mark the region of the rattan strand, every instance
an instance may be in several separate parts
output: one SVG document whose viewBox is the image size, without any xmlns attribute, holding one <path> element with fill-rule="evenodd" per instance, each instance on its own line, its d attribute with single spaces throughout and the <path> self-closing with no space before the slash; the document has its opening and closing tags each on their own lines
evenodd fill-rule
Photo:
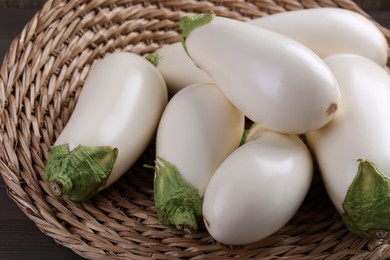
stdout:
<svg viewBox="0 0 390 260">
<path fill-rule="evenodd" d="M 289 10 L 330 6 L 354 10 L 372 19 L 350 0 L 270 0 L 234 1 L 230 0 L 204 1 L 151 0 L 147 1 L 127 0 L 64 1 L 54 0 L 47 2 L 12 43 L 1 67 L 0 76 L 0 98 L 5 107 L 0 114 L 1 123 L 0 128 L 0 171 L 6 184 L 9 195 L 42 232 L 60 244 L 71 249 L 81 256 L 90 259 L 144 259 L 201 258 L 224 259 L 232 257 L 274 259 L 382 259 L 390 257 L 389 240 L 362 240 L 348 233 L 326 194 L 319 175 L 316 174 L 308 196 L 297 214 L 288 224 L 275 234 L 258 242 L 243 246 L 228 246 L 215 242 L 203 227 L 198 233 L 190 234 L 171 230 L 161 225 L 157 218 L 153 200 L 153 173 L 141 166 L 146 163 L 153 163 L 154 149 L 152 144 L 137 163 L 113 186 L 84 203 L 76 203 L 54 197 L 50 192 L 43 178 L 43 170 L 47 157 L 47 151 L 68 120 L 75 105 L 83 83 L 92 65 L 106 53 L 118 51 L 128 51 L 141 54 L 153 51 L 163 45 L 181 40 L 178 21 L 185 15 L 213 10 L 219 15 L 241 20 Z M 390 32 L 377 24 L 389 41 Z"/>
</svg>

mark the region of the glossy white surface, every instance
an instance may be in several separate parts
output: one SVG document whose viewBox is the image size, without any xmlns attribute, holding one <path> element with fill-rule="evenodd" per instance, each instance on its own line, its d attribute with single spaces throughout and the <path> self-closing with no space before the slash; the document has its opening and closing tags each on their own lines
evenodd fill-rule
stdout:
<svg viewBox="0 0 390 260">
<path fill-rule="evenodd" d="M 332 122 L 322 129 L 308 133 L 307 137 L 318 159 L 324 183 L 331 199 L 339 212 L 343 214 L 342 204 L 348 189 L 357 172 L 359 159 L 368 159 L 378 166 L 384 173 L 390 176 L 390 77 L 387 71 L 379 65 L 368 59 L 354 55 L 335 55 L 325 60 L 339 82 L 342 98 L 340 109 Z"/>
<path fill-rule="evenodd" d="M 110 146 L 118 148 L 118 157 L 113 170 L 104 188 L 109 186 L 121 176 L 135 161 L 140 156 L 152 139 L 156 131 L 160 117 L 167 103 L 167 90 L 164 80 L 156 68 L 146 60 L 135 54 L 122 52 L 107 55 L 92 68 L 83 87 L 76 106 L 68 122 L 56 141 L 55 145 L 68 143 L 71 150 L 80 144 L 90 146 Z"/>
<path fill-rule="evenodd" d="M 214 84 L 202 83 L 190 86 L 180 91 L 171 99 L 166 108 L 161 119 L 157 132 L 156 149 L 156 154 L 176 166 L 184 178 L 191 184 L 197 188 L 202 198 L 210 178 L 220 164 L 232 151 L 238 147 L 241 139 L 244 127 L 244 115 L 234 107 Z"/>
<path fill-rule="evenodd" d="M 247 23 L 277 32 L 296 40 L 308 47 L 322 58 L 339 53 L 347 53 L 361 55 L 373 60 L 382 66 L 386 66 L 388 55 L 388 44 L 383 34 L 373 22 L 362 15 L 350 10 L 329 7 L 327 8 L 322 8 L 304 9 L 274 14 L 251 20 Z"/>
<path fill-rule="evenodd" d="M 312 176 L 312 160 L 308 149 L 297 136 L 289 136 L 258 128 L 250 141 L 246 143 L 233 152 L 220 166 L 211 179 L 207 188 L 204 199 L 203 210 L 204 219 L 208 230 L 215 239 L 225 244 L 245 244 L 257 241 L 271 235 L 285 225 L 296 212 L 302 203 L 310 187 Z"/>
<path fill-rule="evenodd" d="M 196 83 L 209 82 L 209 83 L 213 82 L 207 74 L 206 72 L 197 67 L 187 54 L 184 49 L 181 42 L 177 42 L 169 45 L 165 45 L 156 51 L 158 55 L 158 61 L 157 68 L 165 80 L 170 94 L 174 94 L 185 87 Z"/>
<path fill-rule="evenodd" d="M 333 113 L 329 113 L 329 107 L 339 102 L 339 90 L 336 82 L 332 74 L 323 61 L 309 49 L 301 44 L 284 36 L 265 29 L 227 18 L 215 17 L 211 22 L 195 29 L 189 34 L 186 42 L 188 51 L 195 63 L 208 72 L 210 76 L 232 103 L 253 121 L 260 124 L 269 129 L 286 133 L 303 133 L 323 126 L 333 118 Z"/>
</svg>

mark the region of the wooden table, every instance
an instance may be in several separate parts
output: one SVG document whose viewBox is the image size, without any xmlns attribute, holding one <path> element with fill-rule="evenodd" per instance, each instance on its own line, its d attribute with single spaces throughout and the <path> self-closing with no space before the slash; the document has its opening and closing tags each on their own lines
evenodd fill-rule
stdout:
<svg viewBox="0 0 390 260">
<path fill-rule="evenodd" d="M 81 257 L 76 254 L 71 250 L 59 245 L 51 238 L 40 232 L 32 221 L 28 219 L 13 201 L 8 197 L 5 185 L 3 180 L 0 176 L 0 259 L 8 260 L 19 259 L 27 260 L 32 259 L 37 259 L 41 260 L 50 259 L 62 260 L 81 259 Z M 12 7 L 5 7 L 0 5 L 0 60 L 1 62 L 12 40 L 20 33 L 24 26 L 39 9 L 37 5 L 20 8 Z M 385 9 L 372 11 L 367 10 L 377 21 L 388 28 L 390 28 L 390 9 Z"/>
</svg>

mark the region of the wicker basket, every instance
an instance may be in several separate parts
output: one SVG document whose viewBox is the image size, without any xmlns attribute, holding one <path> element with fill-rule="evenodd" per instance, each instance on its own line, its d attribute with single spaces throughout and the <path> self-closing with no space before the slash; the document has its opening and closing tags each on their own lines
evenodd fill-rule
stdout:
<svg viewBox="0 0 390 260">
<path fill-rule="evenodd" d="M 92 65 L 106 53 L 122 50 L 142 54 L 156 50 L 162 45 L 180 40 L 179 20 L 186 15 L 213 10 L 219 15 L 241 20 L 289 10 L 330 6 L 353 10 L 369 17 L 351 0 L 217 0 L 213 1 L 175 0 L 119 0 L 69 1 L 53 0 L 47 2 L 12 43 L 2 65 L 0 73 L 0 99 L 5 108 L 0 111 L 0 170 L 7 186 L 9 195 L 42 232 L 60 244 L 71 249 L 81 256 L 90 259 L 133 259 L 210 258 L 214 259 L 235 257 L 271 259 L 383 259 L 390 256 L 390 243 L 386 240 L 363 240 L 354 236 L 346 229 L 324 190 L 319 174 L 315 175 L 309 194 L 295 217 L 277 233 L 256 243 L 243 246 L 227 246 L 214 241 L 203 227 L 198 233 L 189 234 L 168 229 L 158 221 L 153 200 L 153 173 L 141 166 L 145 163 L 151 163 L 154 158 L 153 144 L 144 154 L 128 173 L 113 186 L 84 203 L 76 203 L 66 200 L 60 200 L 51 194 L 43 178 L 43 170 L 50 146 L 66 124 L 75 105 L 84 81 Z M 378 25 L 389 41 L 390 32 Z"/>
</svg>

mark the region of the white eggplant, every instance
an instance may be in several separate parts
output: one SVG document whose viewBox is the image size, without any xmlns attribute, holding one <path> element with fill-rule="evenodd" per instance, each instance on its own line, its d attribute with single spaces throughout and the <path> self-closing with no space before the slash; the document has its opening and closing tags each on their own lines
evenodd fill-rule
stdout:
<svg viewBox="0 0 390 260">
<path fill-rule="evenodd" d="M 249 24 L 255 25 L 265 29 L 271 30 L 291 38 L 301 43 L 309 48 L 322 58 L 335 54 L 344 53 L 356 54 L 373 60 L 382 66 L 386 65 L 388 57 L 388 44 L 386 38 L 376 25 L 372 21 L 360 14 L 346 9 L 328 7 L 326 8 L 319 8 L 305 9 L 279 13 L 266 16 L 248 21 Z"/>
<path fill-rule="evenodd" d="M 390 213 L 390 128 L 390 76 L 384 68 L 371 60 L 357 55 L 340 54 L 325 58 L 326 62 L 338 80 L 342 97 L 339 110 L 332 122 L 321 129 L 307 133 L 307 137 L 309 144 L 312 148 L 317 159 L 325 186 L 330 198 L 350 230 L 357 235 L 368 238 L 388 236 L 390 229 L 390 222 L 388 217 Z"/>
<path fill-rule="evenodd" d="M 207 73 L 195 65 L 193 61 L 189 58 L 184 49 L 181 42 L 171 44 L 163 46 L 151 54 L 147 55 L 147 57 L 156 67 L 160 72 L 166 82 L 169 93 L 172 95 L 176 93 L 183 88 L 196 83 L 208 82 L 209 83 L 213 82 L 207 74 Z"/>
<path fill-rule="evenodd" d="M 48 162 L 45 168 L 46 179 L 56 195 L 62 195 L 76 201 L 86 200 L 96 192 L 109 186 L 125 173 L 144 151 L 156 132 L 159 120 L 166 105 L 168 97 L 165 83 L 159 72 L 152 64 L 142 57 L 131 53 L 121 52 L 106 55 L 103 59 L 93 66 L 86 80 L 72 115 L 50 150 Z"/>
<path fill-rule="evenodd" d="M 155 201 L 159 218 L 163 224 L 175 229 L 196 230 L 198 222 L 201 218 L 201 200 L 211 177 L 222 161 L 234 150 L 239 146 L 244 128 L 244 115 L 233 106 L 230 102 L 221 92 L 218 87 L 211 83 L 199 83 L 185 88 L 177 93 L 169 102 L 163 114 L 158 128 L 156 140 Z"/>
<path fill-rule="evenodd" d="M 248 141 L 228 156 L 218 168 L 209 183 L 204 197 L 203 210 L 203 217 L 207 229 L 213 238 L 222 243 L 236 245 L 252 243 L 271 235 L 287 224 L 299 208 L 307 194 L 311 184 L 313 168 L 311 154 L 303 142 L 295 135 L 286 135 L 278 133 L 257 126 L 248 133 Z"/>
<path fill-rule="evenodd" d="M 236 20 L 216 16 L 213 12 L 194 16 L 185 17 L 180 23 L 183 33 L 183 41 L 188 54 L 198 66 L 205 70 L 230 101 L 251 120 L 269 129 L 285 133 L 299 134 L 322 127 L 332 119 L 337 108 L 340 97 L 337 83 L 327 66 L 318 56 L 309 49 L 296 41 L 277 33 Z"/>
</svg>

